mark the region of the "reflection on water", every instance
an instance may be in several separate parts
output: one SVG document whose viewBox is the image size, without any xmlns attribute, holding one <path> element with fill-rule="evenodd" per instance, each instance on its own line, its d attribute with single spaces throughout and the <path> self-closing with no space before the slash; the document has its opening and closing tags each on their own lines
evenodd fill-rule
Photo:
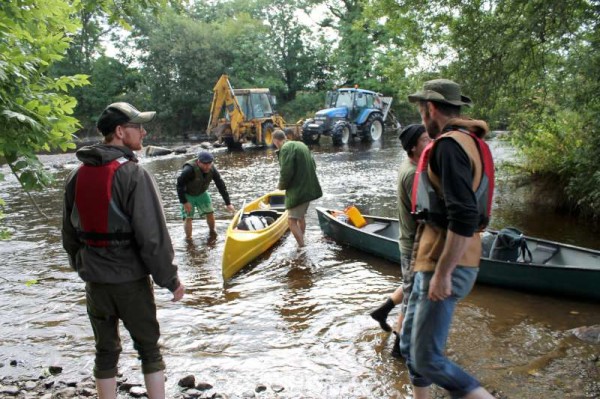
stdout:
<svg viewBox="0 0 600 399">
<path fill-rule="evenodd" d="M 286 234 L 280 242 L 228 282 L 221 281 L 221 261 L 225 232 L 230 216 L 214 185 L 210 189 L 216 213 L 218 237 L 210 238 L 204 219 L 194 221 L 194 241 L 185 241 L 175 189 L 175 179 L 186 157 L 182 155 L 141 161 L 154 174 L 162 192 L 165 211 L 176 254 L 176 262 L 189 292 L 181 303 L 170 303 L 171 293 L 156 288 L 170 396 L 177 394 L 176 380 L 190 373 L 215 386 L 216 391 L 239 395 L 253 391 L 257 383 L 283 385 L 286 395 L 318 398 L 401 397 L 409 393 L 404 365 L 390 356 L 392 337 L 382 332 L 368 314 L 401 280 L 398 266 L 339 245 L 322 236 L 313 207 L 308 211 L 306 249 L 298 250 L 292 235 Z M 0 243 L 0 375 L 38 375 L 42 366 L 62 365 L 66 376 L 89 375 L 93 359 L 93 340 L 85 310 L 83 284 L 70 269 L 60 243 L 61 184 L 69 170 L 76 165 L 73 154 L 44 156 L 43 163 L 56 170 L 57 184 L 34 195 L 49 220 L 36 213 L 10 175 L 0 188 L 0 197 L 6 201 L 6 224 L 12 230 L 12 240 Z M 586 396 L 598 375 L 587 369 L 598 348 L 572 338 L 565 331 L 578 326 L 600 324 L 600 304 L 532 295 L 479 285 L 458 310 L 450 338 L 449 355 L 477 375 L 484 384 L 510 398 Z M 325 196 L 314 204 L 339 209 L 353 203 L 366 213 L 396 217 L 396 171 L 403 155 L 394 136 L 381 143 L 364 144 L 335 148 L 328 143 L 313 149 Z M 526 207 L 523 193 L 504 183 L 501 172 L 492 228 L 514 225 L 528 234 L 600 249 L 600 238 L 574 220 Z M 276 188 L 279 170 L 272 150 L 249 150 L 235 153 L 217 152 L 215 164 L 222 174 L 236 207 Z M 140 368 L 129 338 L 125 337 L 120 366 L 130 381 L 141 382 Z M 510 159 L 514 154 L 499 142 L 492 145 L 497 160 Z M 16 367 L 9 366 L 11 359 L 20 361 Z"/>
</svg>

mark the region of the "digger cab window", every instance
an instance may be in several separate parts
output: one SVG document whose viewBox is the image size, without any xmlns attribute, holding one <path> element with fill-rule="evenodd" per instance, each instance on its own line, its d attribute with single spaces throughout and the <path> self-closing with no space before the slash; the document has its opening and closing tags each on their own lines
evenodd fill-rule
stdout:
<svg viewBox="0 0 600 399">
<path fill-rule="evenodd" d="M 250 117 L 251 119 L 251 115 L 249 107 L 249 96 L 247 95 L 236 95 L 236 98 L 240 106 L 241 110 L 247 118 Z"/>
<path fill-rule="evenodd" d="M 269 100 L 269 96 L 265 93 L 253 93 L 250 95 L 251 103 L 251 118 L 259 118 L 271 116 L 273 112 L 270 101 Z"/>
</svg>

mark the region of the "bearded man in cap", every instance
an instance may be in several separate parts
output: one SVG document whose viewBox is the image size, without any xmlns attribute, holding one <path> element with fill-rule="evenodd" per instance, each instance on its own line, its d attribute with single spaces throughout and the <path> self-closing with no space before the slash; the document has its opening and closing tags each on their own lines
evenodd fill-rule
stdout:
<svg viewBox="0 0 600 399">
<path fill-rule="evenodd" d="M 370 313 L 371 317 L 376 320 L 385 331 L 393 331 L 387 322 L 388 315 L 395 306 L 402 303 L 395 330 L 395 339 L 391 356 L 400 357 L 399 345 L 400 331 L 408 303 L 409 294 L 412 290 L 413 276 L 411 268 L 411 259 L 416 227 L 416 223 L 411 213 L 411 202 L 412 188 L 418 160 L 422 152 L 431 140 L 422 124 L 412 124 L 405 127 L 401 132 L 399 136 L 401 144 L 407 155 L 401 163 L 398 173 L 398 192 L 397 190 L 399 225 L 399 244 L 401 256 L 402 284 L 386 300 L 383 304 Z"/>
<path fill-rule="evenodd" d="M 424 150 L 417 168 L 412 200 L 413 212 L 420 220 L 413 254 L 414 282 L 402 329 L 400 347 L 402 356 L 406 359 L 415 399 L 426 399 L 430 397 L 429 386 L 434 383 L 449 391 L 452 398 L 494 398 L 478 381 L 445 356 L 445 350 L 452 318 L 457 302 L 467 296 L 475 283 L 481 254 L 481 243 L 478 231 L 488 225 L 493 185 L 493 163 L 486 144 L 481 139 L 489 132 L 485 121 L 468 119 L 460 116 L 461 106 L 471 106 L 471 100 L 462 94 L 458 84 L 445 78 L 425 82 L 423 90 L 408 96 L 409 102 L 417 102 L 423 123 L 434 142 Z M 479 196 L 485 192 L 485 199 Z"/>
<path fill-rule="evenodd" d="M 228 210 L 233 213 L 235 210 L 230 201 L 230 197 L 225 184 L 219 172 L 213 164 L 214 158 L 210 152 L 206 151 L 200 151 L 196 158 L 185 163 L 180 174 L 177 179 L 177 193 L 181 206 L 181 215 L 184 222 L 184 229 L 187 241 L 192 239 L 192 220 L 197 210 L 200 217 L 206 216 L 210 236 L 216 236 L 214 212 L 210 195 L 207 191 L 211 181 L 214 181 L 216 186 L 224 201 Z"/>
<path fill-rule="evenodd" d="M 87 312 L 93 329 L 96 349 L 94 373 L 99 399 L 116 398 L 116 385 L 117 365 L 121 348 L 118 330 L 120 318 L 130 334 L 141 361 L 148 397 L 154 399 L 165 398 L 164 375 L 165 366 L 158 344 L 160 333 L 156 311 L 152 282 L 173 292 L 173 301 L 178 301 L 183 297 L 185 290 L 178 277 L 177 268 L 173 263 L 174 253 L 167 227 L 158 188 L 152 176 L 140 165 L 133 151 L 141 151 L 143 139 L 147 134 L 143 124 L 153 120 L 155 112 L 141 112 L 128 103 L 120 102 L 109 105 L 100 116 L 96 125 L 105 138 L 102 144 L 85 147 L 76 152 L 76 156 L 83 164 L 68 176 L 65 187 L 62 227 L 62 241 L 71 265 L 86 283 Z"/>
</svg>

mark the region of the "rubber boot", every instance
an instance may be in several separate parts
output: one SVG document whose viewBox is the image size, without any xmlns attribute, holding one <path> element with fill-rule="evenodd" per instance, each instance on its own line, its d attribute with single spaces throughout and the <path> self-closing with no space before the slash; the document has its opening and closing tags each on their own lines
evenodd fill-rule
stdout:
<svg viewBox="0 0 600 399">
<path fill-rule="evenodd" d="M 388 298 L 385 303 L 380 306 L 370 313 L 370 316 L 377 321 L 378 321 L 382 329 L 388 332 L 392 331 L 392 329 L 388 323 L 387 324 L 387 319 L 388 315 L 395 305 L 391 298 Z"/>
<path fill-rule="evenodd" d="M 149 399 L 165 399 L 165 384 L 164 371 L 159 371 L 152 373 L 148 374 L 144 374 L 144 378 L 147 395 Z"/>
<path fill-rule="evenodd" d="M 116 399 L 116 378 L 114 377 L 112 378 L 100 379 L 96 379 L 96 387 L 99 399 Z"/>
<path fill-rule="evenodd" d="M 400 333 L 394 331 L 393 334 L 394 332 L 395 337 L 393 347 L 391 352 L 391 356 L 398 359 L 401 359 L 402 357 L 399 346 L 400 342 Z"/>
</svg>

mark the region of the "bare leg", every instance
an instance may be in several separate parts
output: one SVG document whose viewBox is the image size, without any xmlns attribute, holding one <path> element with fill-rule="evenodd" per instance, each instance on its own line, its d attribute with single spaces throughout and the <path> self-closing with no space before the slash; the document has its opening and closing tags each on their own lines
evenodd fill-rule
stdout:
<svg viewBox="0 0 600 399">
<path fill-rule="evenodd" d="M 186 239 L 191 240 L 192 238 L 192 218 L 186 218 L 184 221 L 184 229 L 186 237 Z"/>
<path fill-rule="evenodd" d="M 397 333 L 399 334 L 401 333 L 402 323 L 403 323 L 404 315 L 401 311 L 398 315 L 397 323 L 395 327 L 395 331 L 399 332 Z"/>
<path fill-rule="evenodd" d="M 403 293 L 402 286 L 399 286 L 390 296 L 390 297 L 394 303 L 394 305 L 397 305 L 401 303 L 403 299 Z"/>
<path fill-rule="evenodd" d="M 144 379 L 148 397 L 150 399 L 165 399 L 165 384 L 164 373 L 162 370 L 160 371 L 144 375 Z"/>
<path fill-rule="evenodd" d="M 465 399 L 494 399 L 494 396 L 489 393 L 486 389 L 482 387 L 479 387 L 474 390 L 468 393 L 464 398 Z"/>
<path fill-rule="evenodd" d="M 298 223 L 302 232 L 303 237 L 304 236 L 306 228 L 305 218 L 304 217 L 300 219 L 296 219 L 298 220 Z"/>
<path fill-rule="evenodd" d="M 304 247 L 303 231 L 298 219 L 290 218 L 288 218 L 288 223 L 290 230 L 295 238 L 297 242 L 299 247 Z"/>
<path fill-rule="evenodd" d="M 113 378 L 101 379 L 96 379 L 96 387 L 99 399 L 116 399 L 116 379 L 114 376 Z"/>
<path fill-rule="evenodd" d="M 417 387 L 413 386 L 414 399 L 430 399 L 430 392 L 429 387 Z"/>
<path fill-rule="evenodd" d="M 206 215 L 206 218 L 207 224 L 209 228 L 209 234 L 214 235 L 216 235 L 214 213 L 210 213 Z"/>
<path fill-rule="evenodd" d="M 394 305 L 398 305 L 402 303 L 403 297 L 403 291 L 402 286 L 399 286 L 390 296 L 391 300 L 393 301 Z M 401 327 L 403 318 L 403 314 L 400 312 L 398 316 L 398 319 L 397 324 L 394 329 L 395 331 L 399 332 Z"/>
</svg>

